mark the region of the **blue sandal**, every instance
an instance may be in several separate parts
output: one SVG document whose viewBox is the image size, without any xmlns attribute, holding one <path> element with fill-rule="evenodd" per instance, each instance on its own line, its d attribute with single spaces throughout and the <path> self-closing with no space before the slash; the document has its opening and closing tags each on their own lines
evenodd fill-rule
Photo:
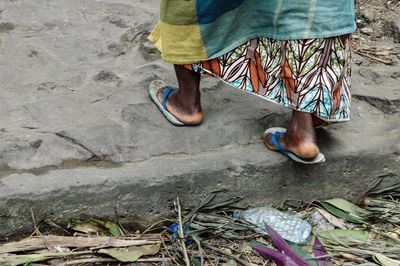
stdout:
<svg viewBox="0 0 400 266">
<path fill-rule="evenodd" d="M 315 164 L 322 163 L 326 161 L 325 156 L 321 153 L 318 154 L 313 160 L 307 161 L 302 159 L 292 152 L 288 150 L 279 143 L 278 139 L 284 135 L 286 131 L 286 129 L 284 128 L 280 128 L 276 127 L 278 128 L 271 128 L 266 130 L 264 134 L 264 139 L 267 135 L 271 135 L 271 139 L 272 143 L 279 151 L 280 152 L 284 154 L 294 161 L 298 163 L 305 164 Z"/>
<path fill-rule="evenodd" d="M 167 107 L 167 100 L 171 93 L 174 93 L 178 90 L 166 85 L 163 82 L 159 80 L 155 80 L 150 84 L 149 89 L 149 94 L 154 103 L 155 103 L 161 112 L 166 118 L 170 123 L 176 126 L 184 126 L 186 125 L 177 118 L 172 114 L 169 111 Z M 167 87 L 167 88 L 163 93 L 162 98 L 162 102 L 158 101 L 157 95 L 158 91 L 163 87 Z"/>
</svg>

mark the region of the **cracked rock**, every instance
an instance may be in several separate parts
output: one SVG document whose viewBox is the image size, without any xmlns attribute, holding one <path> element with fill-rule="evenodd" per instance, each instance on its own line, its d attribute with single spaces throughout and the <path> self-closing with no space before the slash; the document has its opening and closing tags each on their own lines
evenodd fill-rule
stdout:
<svg viewBox="0 0 400 266">
<path fill-rule="evenodd" d="M 123 28 L 127 28 L 129 27 L 126 22 L 122 19 L 117 17 L 111 16 L 110 16 L 106 18 L 106 22 L 107 21 L 112 24 L 116 26 L 116 27 Z"/>
<path fill-rule="evenodd" d="M 30 144 L 31 146 L 32 147 L 36 149 L 37 149 L 42 145 L 43 141 L 44 140 L 39 139 L 39 140 L 31 142 Z"/>
<path fill-rule="evenodd" d="M 144 24 L 140 24 L 139 26 L 132 28 L 129 29 L 126 33 L 121 36 L 121 42 L 126 43 L 130 43 L 134 42 L 137 38 L 138 37 L 143 34 L 148 30 L 149 26 L 150 25 Z"/>
<path fill-rule="evenodd" d="M 114 73 L 115 72 L 110 71 L 102 70 L 94 77 L 94 80 L 97 82 L 116 82 L 118 86 L 121 82 L 122 82 L 119 76 Z"/>
<path fill-rule="evenodd" d="M 391 74 L 391 77 L 395 79 L 396 79 L 400 78 L 400 71 L 396 72 L 395 72 Z"/>
<path fill-rule="evenodd" d="M 398 19 L 387 22 L 386 26 L 388 33 L 391 37 L 393 37 L 396 42 L 400 42 L 400 18 L 398 18 Z"/>
<path fill-rule="evenodd" d="M 386 114 L 392 114 L 400 112 L 400 100 L 392 100 L 384 99 L 376 97 L 363 95 L 353 95 L 354 98 L 365 101 L 366 102 L 385 113 Z"/>
<path fill-rule="evenodd" d="M 363 77 L 369 80 L 370 81 L 374 82 L 375 84 L 379 84 L 383 81 L 381 76 L 376 72 L 368 68 L 360 68 L 359 70 L 359 74 Z"/>
<path fill-rule="evenodd" d="M 8 32 L 12 31 L 15 27 L 16 26 L 12 23 L 8 22 L 2 22 L 4 23 L 0 23 L 0 33 L 7 32 Z"/>
<path fill-rule="evenodd" d="M 37 90 L 40 91 L 46 91 L 55 89 L 57 86 L 58 85 L 52 82 L 43 82 L 45 83 L 41 83 L 38 87 Z"/>
<path fill-rule="evenodd" d="M 119 44 L 114 42 L 114 43 L 109 44 L 107 48 L 114 57 L 117 57 L 127 53 L 128 49 L 127 45 L 123 44 Z"/>
</svg>

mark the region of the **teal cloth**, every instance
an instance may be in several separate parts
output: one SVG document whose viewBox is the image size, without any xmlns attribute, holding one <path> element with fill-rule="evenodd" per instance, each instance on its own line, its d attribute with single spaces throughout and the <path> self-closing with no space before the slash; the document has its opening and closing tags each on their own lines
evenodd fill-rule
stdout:
<svg viewBox="0 0 400 266">
<path fill-rule="evenodd" d="M 354 0 L 161 0 L 161 19 L 149 38 L 161 52 L 164 59 L 168 62 L 180 64 L 193 63 L 219 57 L 251 39 L 262 37 L 280 40 L 313 39 L 339 36 L 352 33 L 356 30 Z"/>
<path fill-rule="evenodd" d="M 243 3 L 234 9 L 228 11 L 219 16 L 212 21 L 199 18 L 202 14 L 197 13 L 203 40 L 209 58 L 216 58 L 228 52 L 247 41 L 256 37 L 265 37 L 280 40 L 309 39 L 332 37 L 352 33 L 356 30 L 354 0 L 244 0 Z M 200 6 L 207 5 L 208 2 L 216 0 L 199 0 L 197 3 L 197 12 Z M 209 22 L 201 24 L 202 21 Z"/>
</svg>

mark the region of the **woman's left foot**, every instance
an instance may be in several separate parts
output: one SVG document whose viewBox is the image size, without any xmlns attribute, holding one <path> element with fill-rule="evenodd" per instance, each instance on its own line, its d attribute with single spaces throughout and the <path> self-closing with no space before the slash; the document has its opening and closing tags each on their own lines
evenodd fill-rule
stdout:
<svg viewBox="0 0 400 266">
<path fill-rule="evenodd" d="M 287 132 L 276 138 L 279 143 L 281 147 L 294 154 L 304 161 L 311 161 L 316 158 L 319 154 L 319 148 L 316 142 L 307 138 L 298 137 L 291 135 Z M 275 151 L 282 151 L 274 144 L 272 140 L 273 134 L 269 133 L 263 136 L 263 140 L 268 149 Z"/>
<path fill-rule="evenodd" d="M 301 159 L 305 161 L 312 161 L 320 155 L 320 151 L 317 142 L 316 134 L 312 117 L 311 113 L 306 113 L 294 111 L 293 112 L 292 118 L 286 131 L 274 136 L 273 132 L 264 135 L 263 138 L 265 145 L 271 150 L 278 151 L 282 151 L 282 148 L 292 153 Z M 273 136 L 278 143 L 273 142 Z"/>
</svg>

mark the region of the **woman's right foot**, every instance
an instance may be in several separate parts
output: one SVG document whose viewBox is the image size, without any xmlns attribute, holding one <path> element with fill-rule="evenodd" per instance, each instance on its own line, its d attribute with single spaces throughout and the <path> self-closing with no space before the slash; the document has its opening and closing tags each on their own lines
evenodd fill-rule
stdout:
<svg viewBox="0 0 400 266">
<path fill-rule="evenodd" d="M 186 96 L 179 90 L 171 93 L 168 97 L 166 101 L 166 105 L 169 112 L 173 115 L 180 121 L 186 125 L 191 126 L 195 126 L 199 125 L 203 122 L 204 116 L 200 104 L 200 99 L 197 99 L 197 97 L 200 97 L 200 93 L 193 95 L 188 95 Z M 162 87 L 157 93 L 157 99 L 161 104 L 163 100 L 163 92 L 169 87 Z"/>
</svg>

